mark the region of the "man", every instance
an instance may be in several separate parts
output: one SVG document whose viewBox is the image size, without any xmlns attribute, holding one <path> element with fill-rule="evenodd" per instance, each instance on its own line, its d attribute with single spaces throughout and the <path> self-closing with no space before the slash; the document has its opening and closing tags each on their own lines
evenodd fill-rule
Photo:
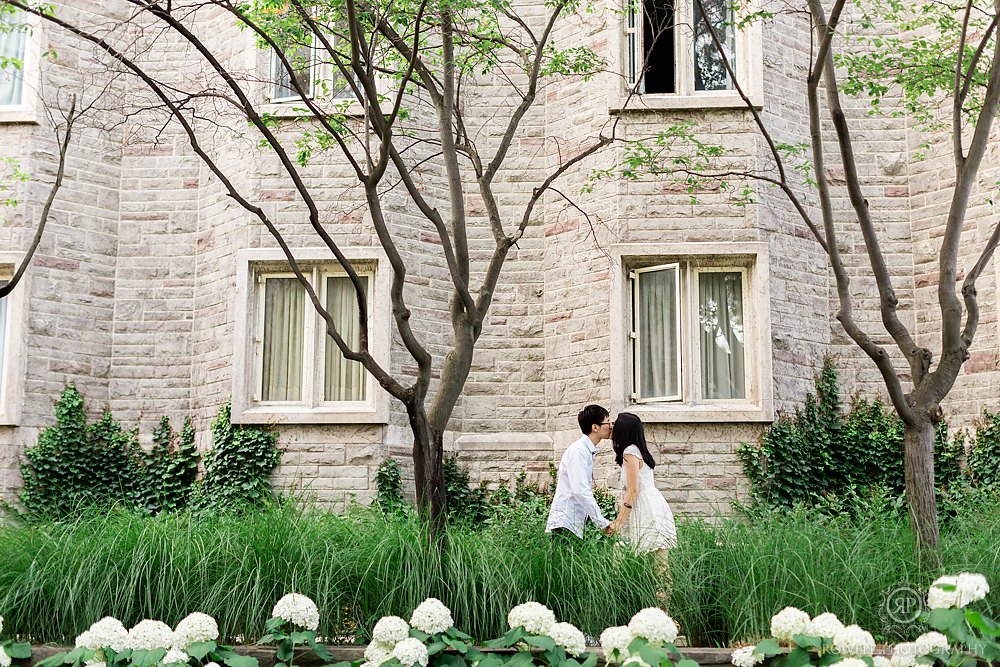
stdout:
<svg viewBox="0 0 1000 667">
<path fill-rule="evenodd" d="M 582 539 L 585 524 L 588 518 L 608 536 L 614 535 L 610 523 L 603 515 L 593 495 L 593 469 L 598 443 L 611 437 L 612 429 L 609 412 L 599 405 L 588 405 L 578 414 L 578 420 L 583 436 L 569 447 L 562 456 L 559 466 L 555 494 L 548 518 L 546 532 L 570 532 Z"/>
</svg>

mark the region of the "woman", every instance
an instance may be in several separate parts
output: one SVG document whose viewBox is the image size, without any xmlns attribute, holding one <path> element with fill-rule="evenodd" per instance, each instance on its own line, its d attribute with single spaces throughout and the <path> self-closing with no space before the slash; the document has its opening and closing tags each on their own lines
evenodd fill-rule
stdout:
<svg viewBox="0 0 1000 667">
<path fill-rule="evenodd" d="M 620 535 L 630 545 L 638 551 L 657 551 L 676 546 L 676 528 L 671 510 L 660 492 L 656 489 L 653 478 L 653 470 L 656 464 L 648 448 L 642 423 L 636 415 L 629 413 L 620 413 L 614 422 L 612 440 L 617 463 L 622 469 L 622 479 L 625 490 L 622 506 L 618 516 L 612 523 L 615 534 Z"/>
</svg>

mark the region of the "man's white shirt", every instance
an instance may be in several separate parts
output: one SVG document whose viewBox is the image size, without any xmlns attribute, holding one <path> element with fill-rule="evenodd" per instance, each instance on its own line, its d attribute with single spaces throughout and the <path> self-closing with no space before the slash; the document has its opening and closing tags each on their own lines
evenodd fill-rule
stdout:
<svg viewBox="0 0 1000 667">
<path fill-rule="evenodd" d="M 594 458 L 598 450 L 589 437 L 585 435 L 572 444 L 564 453 L 559 464 L 555 494 L 547 521 L 546 533 L 558 528 L 565 528 L 582 538 L 585 524 L 588 517 L 600 530 L 609 525 L 609 521 L 604 517 L 593 495 L 593 476 Z"/>
</svg>

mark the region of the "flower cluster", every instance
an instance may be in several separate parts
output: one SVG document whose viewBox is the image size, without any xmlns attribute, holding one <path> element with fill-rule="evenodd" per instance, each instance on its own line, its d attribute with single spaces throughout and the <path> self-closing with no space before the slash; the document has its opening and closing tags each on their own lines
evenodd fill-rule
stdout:
<svg viewBox="0 0 1000 667">
<path fill-rule="evenodd" d="M 373 628 L 372 637 L 374 643 L 390 646 L 390 653 L 392 648 L 397 643 L 409 637 L 410 625 L 402 618 L 395 616 L 385 616 L 379 620 Z"/>
<path fill-rule="evenodd" d="M 613 626 L 604 630 L 600 636 L 599 642 L 605 653 L 606 661 L 611 663 L 625 659 L 629 656 L 629 646 L 635 637 L 627 626 Z"/>
<path fill-rule="evenodd" d="M 530 601 L 513 607 L 508 615 L 508 624 L 510 628 L 523 627 L 528 634 L 537 635 L 546 635 L 551 627 L 555 622 L 555 615 L 548 607 L 536 602 Z"/>
<path fill-rule="evenodd" d="M 764 661 L 764 655 L 754 652 L 754 646 L 746 646 L 734 650 L 731 655 L 731 663 L 737 667 L 754 667 Z"/>
<path fill-rule="evenodd" d="M 272 612 L 272 617 L 279 618 L 296 626 L 313 631 L 317 631 L 319 624 L 319 614 L 317 606 L 309 597 L 295 593 L 288 593 L 276 603 Z"/>
<path fill-rule="evenodd" d="M 419 639 L 413 638 L 407 638 L 396 644 L 392 651 L 392 657 L 399 661 L 405 667 L 427 667 L 429 659 L 427 647 Z"/>
<path fill-rule="evenodd" d="M 181 665 L 186 665 L 189 660 L 189 656 L 183 650 L 175 649 L 171 649 L 166 654 L 162 660 L 162 665 L 172 665 L 176 664 Z"/>
<path fill-rule="evenodd" d="M 677 626 L 671 617 L 659 608 L 652 607 L 641 610 L 634 615 L 628 624 L 628 628 L 634 636 L 646 639 L 650 644 L 659 645 L 671 643 L 676 639 L 678 632 Z"/>
<path fill-rule="evenodd" d="M 856 657 L 871 656 L 875 649 L 875 641 L 872 635 L 857 625 L 850 625 L 837 632 L 833 639 L 834 648 L 841 656 Z"/>
<path fill-rule="evenodd" d="M 10 667 L 12 660 L 3 647 L 0 647 L 0 667 Z"/>
<path fill-rule="evenodd" d="M 982 599 L 989 593 L 990 588 L 986 579 L 983 575 L 975 573 L 959 573 L 961 574 L 941 577 L 934 581 L 928 593 L 927 605 L 931 608 L 963 608 L 972 603 Z"/>
<path fill-rule="evenodd" d="M 811 620 L 808 629 L 805 634 L 812 636 L 821 638 L 832 641 L 835 636 L 846 628 L 835 614 L 827 612 L 819 615 Z"/>
<path fill-rule="evenodd" d="M 414 609 L 410 621 L 410 625 L 419 630 L 428 634 L 441 634 L 453 626 L 454 622 L 449 608 L 436 598 L 429 597 Z"/>
<path fill-rule="evenodd" d="M 170 649 L 174 642 L 174 634 L 172 629 L 161 621 L 145 619 L 128 631 L 125 648 L 133 650 L 143 650 Z"/>
<path fill-rule="evenodd" d="M 811 625 L 811 619 L 807 613 L 789 605 L 772 617 L 770 627 L 772 636 L 781 641 L 786 642 L 791 642 L 794 636 L 807 633 Z"/>
<path fill-rule="evenodd" d="M 575 626 L 569 623 L 563 622 L 559 622 L 553 624 L 549 629 L 548 636 L 554 640 L 556 644 L 564 649 L 569 655 L 578 656 L 582 654 L 586 651 L 586 642 L 584 634 Z"/>
<path fill-rule="evenodd" d="M 174 648 L 183 650 L 195 643 L 215 641 L 219 638 L 218 624 L 212 616 L 199 612 L 193 612 L 180 621 L 174 631 Z"/>
<path fill-rule="evenodd" d="M 96 652 L 108 648 L 117 653 L 123 651 L 128 643 L 128 631 L 121 622 L 112 617 L 105 617 L 91 625 L 89 629 L 80 634 L 76 639 L 75 646 L 83 647 Z"/>
</svg>

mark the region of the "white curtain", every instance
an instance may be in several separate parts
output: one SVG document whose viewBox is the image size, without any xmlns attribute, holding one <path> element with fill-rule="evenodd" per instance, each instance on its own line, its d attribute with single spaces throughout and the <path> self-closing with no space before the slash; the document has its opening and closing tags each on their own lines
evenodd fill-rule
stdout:
<svg viewBox="0 0 1000 667">
<path fill-rule="evenodd" d="M 636 305 L 638 321 L 638 393 L 640 398 L 666 398 L 679 396 L 679 367 L 677 329 L 678 317 L 677 290 L 677 268 L 673 268 L 637 273 L 636 286 L 638 292 Z"/>
<path fill-rule="evenodd" d="M 703 14 L 697 1 L 693 1 L 694 23 L 693 55 L 695 91 L 733 90 L 733 82 L 726 69 L 725 64 L 708 28 L 710 24 L 724 47 L 726 57 L 731 65 L 735 65 L 736 50 L 732 6 L 730 0 L 704 0 L 705 13 Z"/>
<path fill-rule="evenodd" d="M 707 399 L 745 399 L 745 371 L 742 274 L 737 272 L 703 272 L 698 275 L 699 293 L 699 311 L 702 387 L 703 397 Z"/>
<path fill-rule="evenodd" d="M 2 384 L 4 375 L 5 363 L 6 328 L 6 321 L 7 301 L 9 300 L 5 297 L 0 300 L 0 389 L 3 389 Z M 0 281 L 0 285 L 6 284 L 6 281 Z"/>
<path fill-rule="evenodd" d="M 305 292 L 296 278 L 269 278 L 265 281 L 264 304 L 262 390 L 262 401 L 298 401 L 302 399 Z"/>
<path fill-rule="evenodd" d="M 343 355 L 331 337 L 326 336 L 325 360 L 324 401 L 358 401 L 365 400 L 366 388 L 366 372 L 361 363 L 345 359 Z M 347 276 L 341 277 L 328 277 L 326 281 L 326 307 L 334 321 L 338 332 L 346 343 L 354 350 L 360 349 L 360 322 L 358 305 L 353 283 Z M 367 278 L 362 278 L 367 297 Z"/>
<path fill-rule="evenodd" d="M 0 20 L 0 64 L 0 106 L 7 105 L 17 105 L 22 102 L 23 92 L 23 63 L 28 33 L 23 27 L 23 16 L 19 12 L 14 14 L 5 14 Z M 12 60 L 21 63 L 21 67 L 16 67 Z"/>
<path fill-rule="evenodd" d="M 313 49 L 308 47 L 290 45 L 285 50 L 285 55 L 295 71 L 295 79 L 303 89 L 311 96 L 312 90 Z M 294 88 L 291 75 L 276 53 L 272 51 L 271 56 L 272 80 L 273 84 L 271 99 L 279 100 L 299 97 L 299 93 Z"/>
</svg>

